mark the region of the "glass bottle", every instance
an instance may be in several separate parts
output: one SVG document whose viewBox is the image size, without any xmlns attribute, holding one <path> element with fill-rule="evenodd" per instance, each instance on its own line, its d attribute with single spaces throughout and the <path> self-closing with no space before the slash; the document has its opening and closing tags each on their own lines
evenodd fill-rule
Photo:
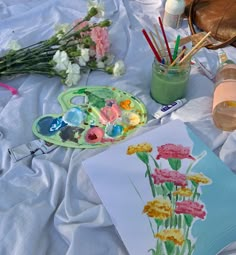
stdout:
<svg viewBox="0 0 236 255">
<path fill-rule="evenodd" d="M 213 120 L 217 128 L 226 131 L 232 131 L 236 129 L 236 65 L 232 60 L 227 60 L 222 64 L 217 73 L 215 79 L 215 89 L 213 97 L 213 104 L 212 108 Z"/>
<path fill-rule="evenodd" d="M 166 27 L 167 26 L 174 28 L 178 28 L 181 26 L 183 18 L 183 14 L 185 9 L 185 1 L 183 0 L 167 0 L 165 6 L 165 10 L 164 12 L 163 23 Z"/>
</svg>

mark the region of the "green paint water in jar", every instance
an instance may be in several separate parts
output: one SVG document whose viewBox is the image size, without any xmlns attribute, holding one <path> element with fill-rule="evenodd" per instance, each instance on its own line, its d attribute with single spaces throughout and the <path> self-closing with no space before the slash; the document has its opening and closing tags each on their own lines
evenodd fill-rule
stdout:
<svg viewBox="0 0 236 255">
<path fill-rule="evenodd" d="M 184 98 L 186 94 L 186 91 L 188 83 L 191 66 L 189 61 L 180 65 L 170 67 L 167 65 L 160 63 L 156 60 L 153 61 L 152 67 L 151 90 L 150 88 L 151 97 L 157 102 L 161 104 L 169 104 L 178 99 Z"/>
</svg>

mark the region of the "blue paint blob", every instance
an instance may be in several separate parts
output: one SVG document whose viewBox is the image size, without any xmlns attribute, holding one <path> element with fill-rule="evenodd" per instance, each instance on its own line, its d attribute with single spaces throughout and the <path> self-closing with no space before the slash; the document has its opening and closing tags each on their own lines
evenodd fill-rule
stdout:
<svg viewBox="0 0 236 255">
<path fill-rule="evenodd" d="M 63 117 L 59 117 L 54 119 L 53 120 L 50 127 L 49 131 L 52 132 L 56 131 L 67 125 L 68 124 L 64 122 L 62 118 Z"/>
<path fill-rule="evenodd" d="M 107 124 L 106 130 L 106 134 L 111 137 L 116 137 L 121 135 L 123 131 L 123 126 L 119 125 L 115 125 L 109 124 L 108 126 Z"/>
<path fill-rule="evenodd" d="M 78 107 L 74 107 L 70 109 L 64 114 L 63 119 L 63 121 L 67 123 L 68 125 L 73 126 L 78 126 L 84 121 L 86 114 Z"/>
<path fill-rule="evenodd" d="M 39 120 L 37 124 L 37 129 L 40 134 L 47 136 L 51 136 L 58 132 L 61 128 L 67 125 L 62 119 L 62 117 L 55 118 L 48 116 Z"/>
<path fill-rule="evenodd" d="M 50 136 L 56 133 L 57 131 L 52 132 L 51 130 L 50 132 L 50 128 L 52 123 L 54 119 L 53 117 L 45 117 L 41 119 L 40 119 L 37 124 L 37 130 L 41 135 Z"/>
</svg>

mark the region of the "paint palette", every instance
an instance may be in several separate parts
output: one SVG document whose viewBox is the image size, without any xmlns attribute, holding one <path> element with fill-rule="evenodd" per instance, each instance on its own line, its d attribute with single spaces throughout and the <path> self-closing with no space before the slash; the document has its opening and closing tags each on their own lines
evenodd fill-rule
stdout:
<svg viewBox="0 0 236 255">
<path fill-rule="evenodd" d="M 102 87 L 82 87 L 68 90 L 59 95 L 58 100 L 62 108 L 62 114 L 56 114 L 44 115 L 35 120 L 32 129 L 34 134 L 38 137 L 48 142 L 62 146 L 74 148 L 94 148 L 109 145 L 123 140 L 138 128 L 146 123 L 147 119 L 147 113 L 144 104 L 137 98 L 126 92 L 113 87 L 104 86 Z"/>
</svg>

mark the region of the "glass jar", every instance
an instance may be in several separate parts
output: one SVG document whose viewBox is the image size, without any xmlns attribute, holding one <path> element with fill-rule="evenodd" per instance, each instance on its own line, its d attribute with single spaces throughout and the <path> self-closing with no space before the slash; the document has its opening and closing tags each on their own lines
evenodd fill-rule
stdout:
<svg viewBox="0 0 236 255">
<path fill-rule="evenodd" d="M 226 131 L 232 131 L 236 129 L 236 65 L 233 61 L 227 60 L 219 69 L 216 75 L 215 80 L 215 88 L 213 98 L 213 103 L 212 110 L 213 120 L 217 128 Z"/>
<path fill-rule="evenodd" d="M 189 61 L 181 65 L 171 66 L 160 63 L 155 59 L 152 65 L 152 71 L 151 86 L 150 93 L 152 98 L 157 102 L 164 105 L 169 104 L 173 102 L 178 99 L 185 98 L 188 83 L 191 66 Z"/>
</svg>

